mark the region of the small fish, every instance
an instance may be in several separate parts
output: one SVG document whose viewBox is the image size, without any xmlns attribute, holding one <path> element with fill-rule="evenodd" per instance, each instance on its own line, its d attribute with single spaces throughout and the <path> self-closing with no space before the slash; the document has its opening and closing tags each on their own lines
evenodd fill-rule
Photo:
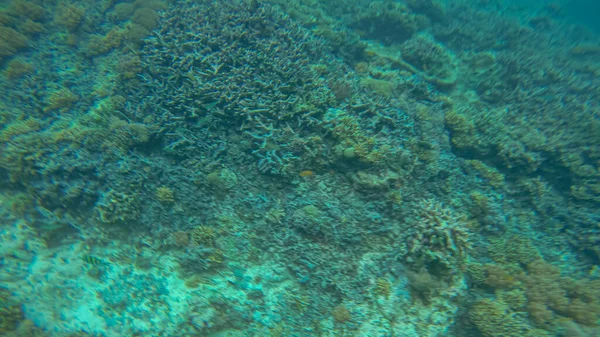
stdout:
<svg viewBox="0 0 600 337">
<path fill-rule="evenodd" d="M 100 259 L 96 257 L 89 255 L 85 255 L 81 257 L 82 261 L 94 266 L 98 266 L 107 265 L 107 263 Z"/>
<path fill-rule="evenodd" d="M 314 176 L 314 172 L 310 170 L 303 170 L 305 171 L 301 171 L 299 174 L 300 177 L 310 177 Z"/>
</svg>

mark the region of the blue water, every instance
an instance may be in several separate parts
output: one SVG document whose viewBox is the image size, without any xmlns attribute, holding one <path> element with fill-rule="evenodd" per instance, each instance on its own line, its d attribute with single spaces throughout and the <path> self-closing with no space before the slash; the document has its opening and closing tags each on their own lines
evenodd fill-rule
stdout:
<svg viewBox="0 0 600 337">
<path fill-rule="evenodd" d="M 598 33 L 600 30 L 600 4 L 598 1 L 588 0 L 580 0 L 576 1 L 567 1 L 564 5 L 568 14 L 574 22 L 583 24 L 590 27 Z"/>
</svg>

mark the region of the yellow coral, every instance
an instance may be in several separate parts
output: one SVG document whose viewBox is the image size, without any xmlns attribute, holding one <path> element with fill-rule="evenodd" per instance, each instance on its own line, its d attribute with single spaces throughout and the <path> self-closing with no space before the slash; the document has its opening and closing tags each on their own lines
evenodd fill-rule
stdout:
<svg viewBox="0 0 600 337">
<path fill-rule="evenodd" d="M 37 131 L 42 126 L 39 120 L 32 118 L 28 118 L 28 119 L 16 121 L 7 125 L 4 129 L 0 130 L 0 142 L 5 144 L 12 140 L 15 137 L 21 135 L 26 134 Z"/>
<path fill-rule="evenodd" d="M 213 228 L 208 226 L 198 226 L 193 229 L 191 233 L 191 241 L 197 245 L 213 246 L 218 235 L 217 231 Z"/>
<path fill-rule="evenodd" d="M 162 186 L 157 188 L 155 195 L 159 202 L 165 204 L 170 204 L 175 202 L 175 200 L 173 190 L 168 187 Z"/>
<path fill-rule="evenodd" d="M 378 278 L 375 282 L 375 290 L 374 290 L 376 295 L 379 296 L 386 298 L 386 299 L 390 297 L 391 293 L 391 285 L 389 281 L 387 279 L 383 278 Z"/>
<path fill-rule="evenodd" d="M 47 100 L 47 104 L 44 110 L 46 112 L 54 110 L 63 109 L 67 109 L 71 107 L 79 98 L 78 96 L 73 93 L 67 88 L 61 88 L 50 93 Z"/>
<path fill-rule="evenodd" d="M 507 306 L 500 302 L 490 299 L 480 299 L 473 305 L 469 311 L 470 320 L 485 337 L 519 337 L 528 336 L 531 328 L 524 320 L 520 318 Z"/>
<path fill-rule="evenodd" d="M 336 323 L 343 323 L 347 322 L 351 320 L 352 316 L 350 312 L 345 306 L 340 304 L 333 308 L 332 313 L 331 313 Z"/>
<path fill-rule="evenodd" d="M 5 69 L 3 73 L 6 78 L 10 79 L 14 79 L 22 77 L 27 74 L 33 73 L 34 68 L 32 64 L 23 60 L 24 59 L 15 58 L 8 62 Z"/>
<path fill-rule="evenodd" d="M 521 311 L 527 303 L 527 299 L 524 291 L 520 289 L 514 289 L 507 291 L 500 291 L 496 292 L 496 295 L 499 300 L 507 305 L 511 309 L 514 311 Z"/>
<path fill-rule="evenodd" d="M 72 4 L 64 4 L 64 3 L 60 6 L 55 15 L 55 22 L 59 25 L 64 26 L 67 30 L 72 31 L 79 27 L 82 21 L 85 14 L 85 10 L 83 7 Z"/>
<path fill-rule="evenodd" d="M 496 169 L 487 165 L 481 161 L 477 160 L 467 160 L 466 162 L 478 171 L 482 176 L 488 180 L 491 186 L 498 188 L 504 186 L 504 175 L 502 174 Z"/>
</svg>

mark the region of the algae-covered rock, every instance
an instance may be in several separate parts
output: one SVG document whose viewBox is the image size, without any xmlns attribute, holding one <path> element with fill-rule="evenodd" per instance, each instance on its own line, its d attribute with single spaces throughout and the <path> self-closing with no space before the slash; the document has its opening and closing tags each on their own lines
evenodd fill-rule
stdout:
<svg viewBox="0 0 600 337">
<path fill-rule="evenodd" d="M 237 185 L 238 181 L 236 174 L 232 171 L 226 168 L 220 170 L 212 172 L 207 177 L 209 184 L 219 191 L 222 192 L 226 192 L 232 189 Z"/>
</svg>

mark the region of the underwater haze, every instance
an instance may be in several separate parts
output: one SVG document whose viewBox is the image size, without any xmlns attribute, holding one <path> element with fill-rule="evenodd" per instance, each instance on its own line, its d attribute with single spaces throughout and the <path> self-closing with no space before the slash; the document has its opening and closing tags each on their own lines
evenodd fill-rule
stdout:
<svg viewBox="0 0 600 337">
<path fill-rule="evenodd" d="M 0 337 L 600 337 L 600 1 L 417 0 L 0 0 Z"/>
<path fill-rule="evenodd" d="M 566 1 L 564 4 L 566 11 L 572 18 L 574 23 L 577 24 L 586 25 L 592 28 L 596 33 L 600 33 L 600 2 L 592 0 L 579 0 L 575 1 Z"/>
</svg>

